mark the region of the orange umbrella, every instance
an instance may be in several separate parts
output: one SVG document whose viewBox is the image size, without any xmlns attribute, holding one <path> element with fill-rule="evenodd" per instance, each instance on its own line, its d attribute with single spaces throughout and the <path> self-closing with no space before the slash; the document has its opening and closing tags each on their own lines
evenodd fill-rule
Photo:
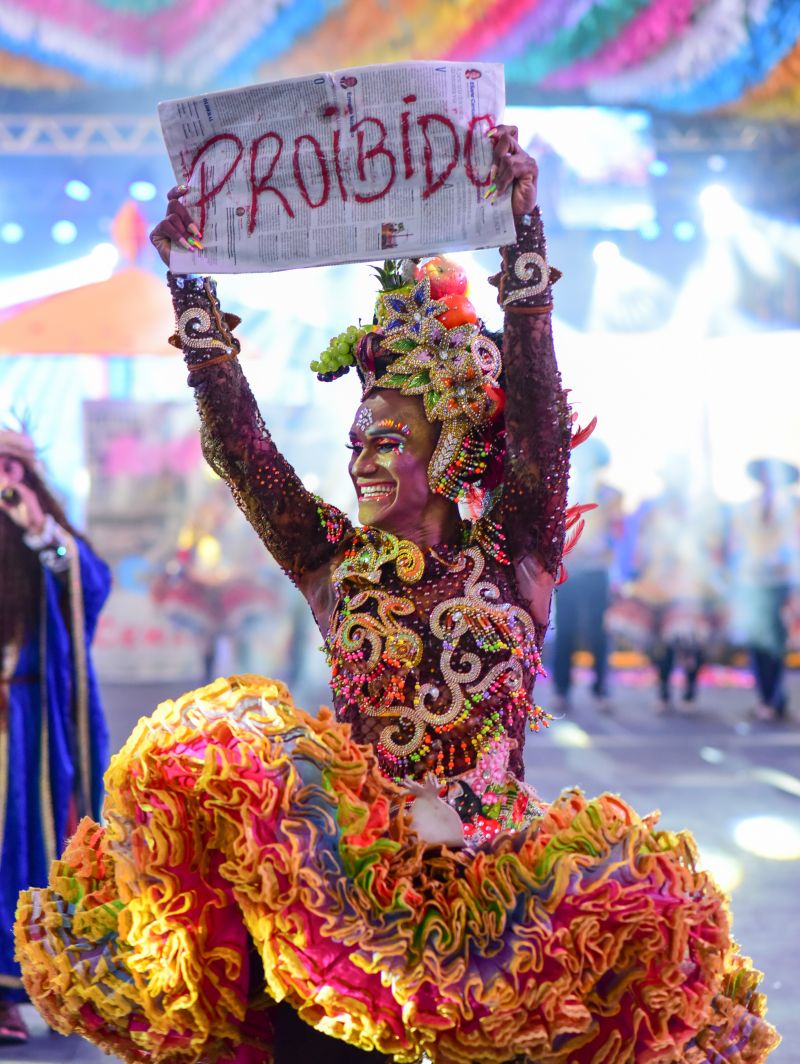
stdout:
<svg viewBox="0 0 800 1064">
<path fill-rule="evenodd" d="M 107 280 L 58 293 L 26 305 L 0 322 L 0 355 L 41 354 L 176 355 L 175 349 L 168 345 L 167 338 L 176 331 L 171 301 L 166 283 L 140 267 L 130 266 L 120 270 Z"/>
</svg>

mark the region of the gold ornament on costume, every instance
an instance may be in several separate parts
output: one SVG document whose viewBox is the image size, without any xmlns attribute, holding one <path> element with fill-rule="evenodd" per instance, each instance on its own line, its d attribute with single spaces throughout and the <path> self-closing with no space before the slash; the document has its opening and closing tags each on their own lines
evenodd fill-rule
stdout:
<svg viewBox="0 0 800 1064">
<path fill-rule="evenodd" d="M 338 589 L 346 579 L 360 583 L 366 582 L 374 584 L 379 582 L 381 567 L 394 561 L 398 577 L 405 583 L 410 585 L 418 582 L 424 571 L 424 557 L 419 547 L 411 541 L 400 539 L 391 533 L 375 529 L 370 529 L 362 533 L 355 547 L 347 552 L 344 559 L 334 572 L 334 584 Z"/>
<path fill-rule="evenodd" d="M 550 281 L 550 269 L 543 256 L 535 252 L 527 252 L 519 255 L 515 263 L 514 272 L 517 279 L 526 283 L 525 287 L 514 290 L 505 297 L 503 301 L 504 307 L 516 302 L 539 295 L 545 291 Z"/>
</svg>

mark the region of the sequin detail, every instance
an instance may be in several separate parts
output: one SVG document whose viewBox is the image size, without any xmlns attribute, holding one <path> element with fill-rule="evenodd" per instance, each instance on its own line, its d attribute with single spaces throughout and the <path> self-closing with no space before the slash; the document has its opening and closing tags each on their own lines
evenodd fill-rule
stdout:
<svg viewBox="0 0 800 1064">
<path fill-rule="evenodd" d="M 549 286 L 549 268 L 543 256 L 536 252 L 528 252 L 519 255 L 514 265 L 514 273 L 517 279 L 526 283 L 524 287 L 516 289 L 507 295 L 503 302 L 503 306 L 539 295 Z M 532 279 L 534 284 L 528 284 Z"/>
<path fill-rule="evenodd" d="M 512 746 L 520 748 L 526 720 L 537 729 L 549 720 L 532 699 L 533 682 L 541 667 L 533 618 L 515 602 L 508 573 L 476 545 L 433 549 L 426 556 L 415 545 L 373 528 L 359 533 L 333 578 L 339 596 L 326 646 L 340 718 L 353 721 L 356 734 L 375 745 L 382 770 L 391 777 L 421 776 L 432 770 L 441 778 L 450 778 L 468 769 L 497 742 L 511 740 Z"/>
</svg>

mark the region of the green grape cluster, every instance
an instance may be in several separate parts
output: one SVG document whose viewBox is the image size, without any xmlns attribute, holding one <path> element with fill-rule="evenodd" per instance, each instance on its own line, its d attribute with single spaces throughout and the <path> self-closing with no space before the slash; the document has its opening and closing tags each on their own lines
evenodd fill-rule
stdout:
<svg viewBox="0 0 800 1064">
<path fill-rule="evenodd" d="M 355 348 L 358 342 L 367 332 L 372 330 L 373 326 L 361 328 L 351 325 L 348 329 L 331 338 L 327 349 L 320 354 L 319 358 L 310 363 L 310 369 L 325 379 L 330 379 L 344 372 L 355 363 L 354 354 Z"/>
</svg>

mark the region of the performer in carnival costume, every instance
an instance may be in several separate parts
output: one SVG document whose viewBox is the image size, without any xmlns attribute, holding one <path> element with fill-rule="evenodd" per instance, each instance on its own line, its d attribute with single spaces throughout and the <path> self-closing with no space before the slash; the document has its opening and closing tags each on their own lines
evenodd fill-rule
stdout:
<svg viewBox="0 0 800 1064">
<path fill-rule="evenodd" d="M 98 615 L 111 587 L 109 569 L 71 525 L 48 487 L 31 438 L 25 433 L 0 427 L 0 783 L 0 1044 L 25 1042 L 29 1036 L 17 1004 L 27 998 L 14 957 L 13 920 L 19 892 L 32 883 L 46 884 L 48 869 L 83 815 L 99 816 L 102 797 L 102 776 L 107 764 L 107 734 L 89 653 Z"/>
<path fill-rule="evenodd" d="M 106 828 L 86 820 L 52 871 L 49 890 L 27 892 L 20 901 L 17 931 L 26 984 L 41 1011 L 62 1031 L 76 1030 L 128 1061 L 253 1061 L 290 1059 L 285 1012 L 334 1039 L 399 1061 L 588 1063 L 762 1061 L 778 1039 L 764 1020 L 758 978 L 731 942 L 726 900 L 696 864 L 692 838 L 660 830 L 611 793 L 591 800 L 572 790 L 545 805 L 522 780 L 523 730 L 548 722 L 532 696 L 541 645 L 565 544 L 567 485 L 572 418 L 554 358 L 550 324 L 552 271 L 535 202 L 536 167 L 508 125 L 493 129 L 494 179 L 500 196 L 511 190 L 518 242 L 504 249 L 497 284 L 506 319 L 501 349 L 423 270 L 419 278 L 387 277 L 374 328 L 359 338 L 354 359 L 365 389 L 351 429 L 351 473 L 359 498 L 360 527 L 307 491 L 269 437 L 236 357 L 239 346 L 209 278 L 169 276 L 182 347 L 201 414 L 205 453 L 282 567 L 307 598 L 327 642 L 336 714 L 305 715 L 280 684 L 250 676 L 222 680 L 162 706 L 136 730 L 107 773 Z M 199 234 L 176 189 L 152 240 L 162 252 Z M 477 489 L 484 503 L 474 522 L 462 522 L 456 502 Z"/>
</svg>

